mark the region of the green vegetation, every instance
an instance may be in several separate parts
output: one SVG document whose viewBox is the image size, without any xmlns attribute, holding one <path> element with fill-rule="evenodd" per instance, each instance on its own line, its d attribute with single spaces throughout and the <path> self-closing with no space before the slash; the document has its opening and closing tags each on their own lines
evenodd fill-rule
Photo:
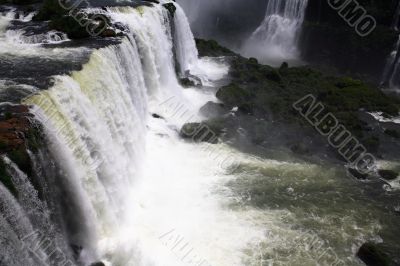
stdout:
<svg viewBox="0 0 400 266">
<path fill-rule="evenodd" d="M 234 56 L 237 55 L 228 49 L 219 45 L 216 41 L 212 40 L 207 41 L 205 40 L 200 39 L 196 39 L 196 44 L 199 51 L 199 54 L 201 57 L 206 56 L 214 57 L 223 56 Z"/>
<path fill-rule="evenodd" d="M 359 118 L 359 111 L 366 111 L 370 112 L 379 111 L 383 112 L 386 117 L 397 116 L 400 109 L 400 100 L 387 96 L 378 88 L 359 80 L 348 77 L 339 77 L 326 74 L 307 66 L 297 67 L 289 67 L 287 63 L 283 63 L 279 69 L 259 64 L 255 58 L 247 59 L 237 55 L 231 58 L 231 67 L 230 71 L 231 83 L 219 89 L 216 95 L 228 109 L 236 106 L 245 114 L 251 114 L 259 118 L 267 118 L 286 124 L 292 124 L 309 127 L 308 123 L 291 107 L 294 103 L 308 94 L 314 95 L 325 107 L 324 113 L 332 112 L 346 128 L 352 132 L 371 152 L 375 152 L 379 146 L 379 137 L 369 132 L 368 125 Z M 235 54 L 220 46 L 214 41 L 197 40 L 200 54 L 208 56 L 233 55 Z"/>
</svg>

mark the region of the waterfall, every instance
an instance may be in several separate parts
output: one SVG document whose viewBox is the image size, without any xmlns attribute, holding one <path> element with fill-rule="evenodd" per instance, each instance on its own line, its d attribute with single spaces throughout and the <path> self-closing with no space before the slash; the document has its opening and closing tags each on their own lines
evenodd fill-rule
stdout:
<svg viewBox="0 0 400 266">
<path fill-rule="evenodd" d="M 175 47 L 177 59 L 180 69 L 180 74 L 184 76 L 186 72 L 192 69 L 197 66 L 198 62 L 198 53 L 192 32 L 189 25 L 188 20 L 184 12 L 180 6 L 176 5 L 177 9 L 174 18 L 174 23 L 175 35 L 174 39 L 176 42 Z"/>
<path fill-rule="evenodd" d="M 214 94 L 192 88 L 184 89 L 178 83 L 175 62 L 179 63 L 180 71 L 198 75 L 208 82 L 222 78 L 228 71 L 228 67 L 207 59 L 201 60 L 197 58 L 197 51 L 186 17 L 178 5 L 174 19 L 162 5 L 157 4 L 150 7 L 114 7 L 92 12 L 106 12 L 113 22 L 123 23 L 128 29 L 127 36 L 120 39 L 120 43 L 93 50 L 87 63 L 83 65 L 81 70 L 65 75 L 54 76 L 51 88 L 39 91 L 25 99 L 23 103 L 31 106 L 31 112 L 42 125 L 49 154 L 31 154 L 36 179 L 43 177 L 44 198 L 40 199 L 39 194 L 16 165 L 5 159 L 19 190 L 26 196 L 14 200 L 10 193 L 0 196 L 0 204 L 5 201 L 24 217 L 17 226 L 0 217 L 0 226 L 6 230 L 10 243 L 1 248 L 7 254 L 13 254 L 11 241 L 18 243 L 20 236 L 32 231 L 40 233 L 27 236 L 35 244 L 41 233 L 55 241 L 54 246 L 63 253 L 71 265 L 87 265 L 100 260 L 109 265 L 178 265 L 185 262 L 172 251 L 166 238 L 160 237 L 176 227 L 176 234 L 182 233 L 196 248 L 197 255 L 191 254 L 190 258 L 204 265 L 211 258 L 219 265 L 241 265 L 241 252 L 248 243 L 262 234 L 262 230 L 252 228 L 248 221 L 244 220 L 221 208 L 217 202 L 219 198 L 212 193 L 215 183 L 224 179 L 219 161 L 210 155 L 208 144 L 194 145 L 181 140 L 179 136 L 179 130 L 183 123 L 200 120 L 199 107 L 211 100 L 215 100 Z M 10 255 L 8 265 L 40 265 L 31 254 L 22 251 L 17 261 Z M 44 260 L 43 265 L 57 265 L 46 248 L 37 251 Z M 49 167 L 46 158 L 54 159 L 54 173 L 42 173 Z M 227 146 L 221 146 L 218 157 L 227 150 Z M 236 256 L 227 256 L 231 251 L 237 251 Z M 156 119 L 150 114 L 157 114 L 162 118 Z M 213 240 L 215 234 L 220 233 L 217 241 Z"/>
<path fill-rule="evenodd" d="M 49 206 L 45 200 L 39 198 L 38 191 L 33 185 L 25 173 L 20 170 L 16 164 L 6 157 L 1 158 L 6 166 L 14 187 L 18 196 L 16 198 L 0 184 L 0 224 L 2 235 L 2 244 L 0 250 L 3 265 L 58 265 L 64 263 L 72 266 L 73 259 L 65 236 L 60 224 L 56 224 L 50 216 L 57 217 L 57 210 Z M 56 204 L 56 199 L 58 194 L 53 190 L 45 192 L 50 194 L 46 197 L 53 197 L 51 204 Z M 41 189 L 46 190 L 46 184 L 40 183 Z"/>
<path fill-rule="evenodd" d="M 257 57 L 266 62 L 274 64 L 278 64 L 284 60 L 294 60 L 299 58 L 299 52 L 297 46 L 298 39 L 301 28 L 303 22 L 308 1 L 306 0 L 269 0 L 267 7 L 265 18 L 257 29 L 252 34 L 249 39 L 244 45 L 243 51 L 246 56 L 250 56 Z"/>
<path fill-rule="evenodd" d="M 386 63 L 381 84 L 382 86 L 387 87 L 391 90 L 395 91 L 397 93 L 400 88 L 400 34 L 394 49 L 389 56 Z M 400 33 L 400 2 L 393 21 L 392 26 L 394 30 Z"/>
</svg>

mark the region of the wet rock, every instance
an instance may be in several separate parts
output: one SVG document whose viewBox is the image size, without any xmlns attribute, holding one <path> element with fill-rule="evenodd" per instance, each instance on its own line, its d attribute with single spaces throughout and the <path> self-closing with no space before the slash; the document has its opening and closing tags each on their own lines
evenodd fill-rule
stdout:
<svg viewBox="0 0 400 266">
<path fill-rule="evenodd" d="M 380 175 L 383 179 L 388 180 L 393 180 L 397 178 L 398 177 L 398 173 L 392 170 L 378 170 L 379 177 Z"/>
<path fill-rule="evenodd" d="M 90 264 L 90 266 L 104 266 L 106 265 L 102 262 L 97 262 Z"/>
<path fill-rule="evenodd" d="M 184 124 L 180 132 L 181 137 L 186 139 L 190 139 L 196 142 L 206 142 L 214 144 L 218 143 L 218 139 L 222 132 L 221 130 L 216 124 L 214 125 L 210 122 L 205 123 L 205 122 L 201 123 L 190 123 Z"/>
<path fill-rule="evenodd" d="M 102 30 L 101 36 L 104 37 L 116 37 L 117 35 L 116 31 L 114 29 L 108 28 L 106 29 L 103 31 Z"/>
<path fill-rule="evenodd" d="M 369 243 L 364 243 L 360 248 L 357 253 L 357 256 L 368 266 L 387 266 L 391 265 L 390 262 L 391 260 L 377 244 Z"/>
<path fill-rule="evenodd" d="M 194 87 L 196 86 L 195 82 L 188 78 L 182 78 L 181 80 L 180 78 L 180 83 L 183 87 L 187 88 L 190 87 Z"/>
<path fill-rule="evenodd" d="M 2 105 L 0 108 L 0 154 L 8 156 L 21 170 L 29 176 L 31 176 L 32 170 L 32 164 L 27 149 L 34 152 L 40 147 L 42 142 L 41 129 L 34 124 L 32 114 L 30 114 L 28 106 L 22 105 Z M 14 195 L 16 192 L 10 177 L 7 173 L 5 164 L 0 159 L 0 180 Z"/>
<path fill-rule="evenodd" d="M 172 3 L 165 3 L 167 4 L 163 4 L 163 7 L 167 9 L 172 17 L 174 17 L 176 10 L 176 6 Z"/>
<path fill-rule="evenodd" d="M 200 108 L 200 112 L 204 115 L 210 118 L 219 117 L 225 115 L 229 113 L 229 110 L 222 104 L 209 101 L 204 106 Z"/>
<path fill-rule="evenodd" d="M 0 113 L 0 153 L 6 153 L 24 147 L 25 142 L 30 132 L 31 126 L 30 119 L 32 115 L 28 113 L 29 110 L 27 106 L 19 105 L 14 106 L 12 105 L 1 108 Z"/>
<path fill-rule="evenodd" d="M 154 118 L 160 119 L 164 119 L 165 118 L 160 115 L 155 113 L 153 113 L 152 116 Z"/>
<path fill-rule="evenodd" d="M 216 94 L 216 97 L 225 104 L 229 107 L 233 107 L 237 106 L 241 109 L 250 111 L 248 110 L 252 109 L 248 106 L 251 105 L 249 93 L 246 90 L 234 83 L 231 84 L 223 87 L 218 90 Z"/>
<path fill-rule="evenodd" d="M 364 174 L 359 172 L 357 169 L 353 168 L 348 168 L 349 173 L 356 178 L 360 180 L 366 180 L 368 178 L 368 174 Z"/>
<path fill-rule="evenodd" d="M 295 144 L 290 146 L 291 151 L 296 154 L 303 155 L 305 155 L 310 154 L 310 150 L 309 149 L 305 144 L 301 143 L 297 143 Z"/>
</svg>

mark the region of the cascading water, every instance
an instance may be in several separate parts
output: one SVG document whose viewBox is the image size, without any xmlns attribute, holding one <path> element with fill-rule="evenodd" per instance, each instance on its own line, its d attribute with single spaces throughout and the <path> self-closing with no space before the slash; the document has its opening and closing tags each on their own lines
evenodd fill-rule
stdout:
<svg viewBox="0 0 400 266">
<path fill-rule="evenodd" d="M 206 156 L 207 150 L 181 141 L 176 131 L 185 121 L 184 117 L 168 112 L 176 102 L 183 111 L 192 114 L 190 122 L 199 118 L 196 103 L 191 103 L 192 92 L 183 93 L 176 77 L 173 56 L 173 42 L 178 43 L 178 62 L 189 70 L 194 69 L 201 70 L 201 64 L 196 65 L 197 53 L 192 35 L 188 29 L 186 17 L 176 18 L 175 23 L 184 20 L 184 27 L 176 25 L 176 33 L 173 37 L 169 12 L 161 6 L 135 8 L 127 7 L 110 8 L 107 12 L 114 21 L 126 24 L 131 32 L 120 44 L 95 51 L 81 71 L 75 72 L 70 76 L 57 76 L 53 87 L 29 98 L 24 102 L 36 106 L 33 112 L 45 127 L 45 132 L 49 139 L 49 147 L 55 160 L 63 163 L 59 166 L 66 174 L 71 191 L 77 197 L 84 215 L 82 219 L 86 226 L 84 239 L 74 239 L 83 248 L 78 259 L 86 264 L 98 260 L 115 265 L 176 265 L 183 263 L 165 244 L 165 240 L 159 237 L 174 228 L 195 244 L 202 255 L 198 260 L 213 259 L 227 265 L 240 265 L 241 256 L 233 256 L 228 260 L 225 251 L 215 247 L 229 246 L 239 254 L 241 249 L 254 238 L 258 237 L 257 230 L 250 230 L 251 226 L 232 237 L 240 226 L 238 218 L 220 209 L 214 198 L 209 195 L 215 172 L 219 171 L 218 165 L 210 158 L 204 162 L 210 169 L 198 163 L 197 158 Z M 203 236 L 207 227 L 201 228 L 201 223 L 215 223 L 217 229 L 224 224 L 226 233 L 220 234 L 220 240 L 210 246 L 211 239 Z M 221 75 L 213 78 L 220 78 L 227 73 L 227 68 L 219 66 Z M 166 120 L 152 118 L 149 113 L 157 113 Z M 186 204 L 181 206 L 181 198 L 190 197 Z M 170 199 L 171 203 L 163 205 L 159 201 Z M 193 215 L 199 220 L 185 219 L 188 215 Z M 183 158 L 190 153 L 194 155 L 181 162 Z M 182 183 L 186 183 L 186 191 L 181 188 Z M 181 11 L 174 16 L 182 16 Z M 163 219 L 170 216 L 177 218 Z"/>
<path fill-rule="evenodd" d="M 189 71 L 198 65 L 198 54 L 194 38 L 189 25 L 185 14 L 181 7 L 177 5 L 176 15 L 174 17 L 174 28 L 175 34 L 174 39 L 176 42 L 174 46 L 176 51 L 177 60 L 179 64 L 179 67 L 181 75 L 185 75 L 186 72 Z"/>
<path fill-rule="evenodd" d="M 385 67 L 381 84 L 384 87 L 389 88 L 389 90 L 399 93 L 400 87 L 400 34 L 394 49 L 389 56 Z M 400 32 L 400 2 L 395 15 L 392 27 L 395 31 Z"/>
<path fill-rule="evenodd" d="M 269 0 L 265 17 L 261 24 L 252 34 L 249 39 L 244 45 L 243 52 L 246 56 L 258 58 L 264 62 L 271 64 L 278 64 L 285 60 L 296 60 L 299 56 L 299 52 L 297 47 L 297 43 L 299 35 L 304 18 L 308 0 Z"/>
<path fill-rule="evenodd" d="M 376 236 L 381 224 L 370 213 L 380 213 L 379 206 L 373 210 L 360 191 L 350 194 L 359 187 L 350 180 L 338 178 L 337 170 L 302 162 L 294 163 L 256 158 L 240 152 L 225 144 L 192 143 L 181 139 L 178 132 L 183 123 L 202 120 L 198 110 L 209 100 L 217 101 L 211 89 L 182 88 L 179 84 L 174 63 L 179 63 L 180 73 L 200 76 L 204 84 L 211 86 L 229 72 L 228 66 L 216 62 L 209 58 L 198 60 L 196 47 L 185 16 L 178 5 L 174 18 L 162 5 L 156 4 L 150 7 L 114 7 L 90 11 L 107 13 L 113 22 L 122 23 L 127 29 L 126 36 L 118 39 L 118 43 L 107 45 L 95 50 L 83 47 L 46 49 L 23 38 L 12 38 L 3 28 L 0 37 L 7 40 L 5 52 L 20 56 L 30 55 L 34 52 L 46 57 L 60 56 L 63 61 L 90 50 L 91 55 L 81 68 L 68 74 L 54 76 L 49 89 L 39 91 L 24 100 L 43 127 L 47 145 L 45 149 L 30 154 L 36 182 L 43 191 L 37 192 L 33 182 L 7 156 L 2 159 L 17 191 L 23 197 L 15 196 L 0 183 L 0 265 L 14 266 L 27 265 L 87 265 L 100 260 L 107 266 L 121 266 L 140 265 L 146 266 L 221 265 L 314 265 L 319 263 L 320 250 L 310 250 L 308 227 L 314 228 L 316 236 L 328 240 L 340 258 L 346 259 L 346 265 L 361 265 L 349 247 L 355 247 Z M 52 256 L 54 249 L 61 252 L 64 263 L 56 262 Z M 26 49 L 12 51 L 13 42 L 22 43 Z M 42 243 L 43 236 L 51 242 L 52 249 Z M 257 202 L 257 207 L 252 206 L 249 202 Z"/>
</svg>

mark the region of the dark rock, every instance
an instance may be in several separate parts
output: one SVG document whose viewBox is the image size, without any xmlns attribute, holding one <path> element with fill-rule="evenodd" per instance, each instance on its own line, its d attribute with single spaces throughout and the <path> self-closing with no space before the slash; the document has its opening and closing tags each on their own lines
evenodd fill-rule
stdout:
<svg viewBox="0 0 400 266">
<path fill-rule="evenodd" d="M 179 80 L 181 85 L 186 88 L 189 87 L 194 87 L 196 86 L 195 82 L 188 78 L 183 78 Z"/>
<path fill-rule="evenodd" d="M 309 149 L 306 145 L 301 143 L 297 143 L 297 144 L 292 145 L 290 148 L 293 153 L 301 155 L 305 155 L 310 154 L 310 150 Z"/>
<path fill-rule="evenodd" d="M 250 99 L 250 94 L 244 89 L 237 84 L 233 83 L 231 84 L 223 87 L 218 90 L 216 94 L 216 97 L 225 104 L 229 107 L 238 107 L 244 110 L 250 111 L 249 105 L 251 104 Z"/>
<path fill-rule="evenodd" d="M 45 21 L 50 20 L 54 18 L 58 18 L 68 14 L 68 10 L 64 9 L 59 3 L 58 0 L 44 0 L 39 11 L 33 18 L 34 21 Z"/>
<path fill-rule="evenodd" d="M 224 47 L 219 45 L 216 41 L 212 40 L 210 40 L 196 39 L 196 43 L 199 53 L 201 57 L 207 56 L 211 57 L 230 56 L 235 56 L 238 54 L 236 54 L 230 50 Z"/>
<path fill-rule="evenodd" d="M 188 123 L 184 124 L 180 132 L 181 137 L 185 138 L 186 139 L 190 139 L 196 142 L 206 142 L 214 144 L 218 143 L 218 139 L 222 132 L 222 128 L 220 128 L 218 124 L 211 121 L 206 121 L 208 122 L 196 123 Z"/>
<path fill-rule="evenodd" d="M 378 173 L 383 179 L 388 180 L 393 180 L 397 178 L 398 177 L 398 173 L 394 171 L 390 170 L 378 170 Z"/>
<path fill-rule="evenodd" d="M 116 37 L 117 35 L 116 31 L 114 29 L 108 28 L 106 29 L 103 31 L 102 30 L 101 36 L 104 37 Z"/>
<path fill-rule="evenodd" d="M 361 173 L 356 169 L 352 168 L 348 168 L 349 173 L 356 178 L 360 180 L 366 180 L 368 178 L 368 174 L 365 174 Z"/>
<path fill-rule="evenodd" d="M 362 37 L 358 35 L 354 28 L 350 27 L 337 11 L 329 6 L 329 1 L 311 0 L 308 3 L 300 41 L 300 46 L 302 54 L 302 58 L 311 63 L 336 68 L 339 72 L 368 78 L 377 84 L 381 81 L 382 70 L 385 66 L 387 57 L 389 56 L 398 38 L 398 33 L 392 29 L 391 25 L 394 17 L 398 1 L 358 1 L 363 8 L 365 8 L 368 14 L 373 16 L 377 23 L 377 27 L 367 36 Z"/>
<path fill-rule="evenodd" d="M 204 115 L 210 118 L 219 117 L 225 115 L 229 113 L 229 109 L 225 108 L 223 104 L 209 101 L 202 107 L 201 106 L 200 112 Z"/>
<path fill-rule="evenodd" d="M 160 119 L 164 119 L 165 118 L 155 113 L 153 113 L 152 116 L 154 118 Z"/>
<path fill-rule="evenodd" d="M 357 253 L 357 256 L 368 266 L 387 266 L 391 265 L 390 260 L 390 259 L 384 252 L 377 244 L 369 243 L 364 243 L 360 248 Z"/>
<path fill-rule="evenodd" d="M 29 108 L 24 105 L 3 105 L 0 109 L 0 155 L 6 155 L 25 173 L 30 177 L 32 173 L 32 164 L 27 149 L 28 147 L 31 152 L 36 152 L 41 147 L 43 140 L 41 131 L 41 127 L 35 124 L 31 114 L 29 112 Z M 11 178 L 6 171 L 6 167 L 2 160 L 0 160 L 0 181 L 16 196 L 16 191 L 11 180 Z"/>
<path fill-rule="evenodd" d="M 283 62 L 280 67 L 279 70 L 282 71 L 283 71 L 289 68 L 289 64 L 287 62 Z"/>
<path fill-rule="evenodd" d="M 106 265 L 102 262 L 97 262 L 90 264 L 90 266 L 104 266 Z"/>
<path fill-rule="evenodd" d="M 249 63 L 254 64 L 258 64 L 258 60 L 255 58 L 249 58 Z"/>
<path fill-rule="evenodd" d="M 167 9 L 172 17 L 174 17 L 176 10 L 176 6 L 172 3 L 165 3 L 167 4 L 163 4 L 163 7 Z"/>
<path fill-rule="evenodd" d="M 400 134 L 397 130 L 387 129 L 383 131 L 385 132 L 384 133 L 394 138 L 399 139 L 400 139 Z"/>
</svg>

